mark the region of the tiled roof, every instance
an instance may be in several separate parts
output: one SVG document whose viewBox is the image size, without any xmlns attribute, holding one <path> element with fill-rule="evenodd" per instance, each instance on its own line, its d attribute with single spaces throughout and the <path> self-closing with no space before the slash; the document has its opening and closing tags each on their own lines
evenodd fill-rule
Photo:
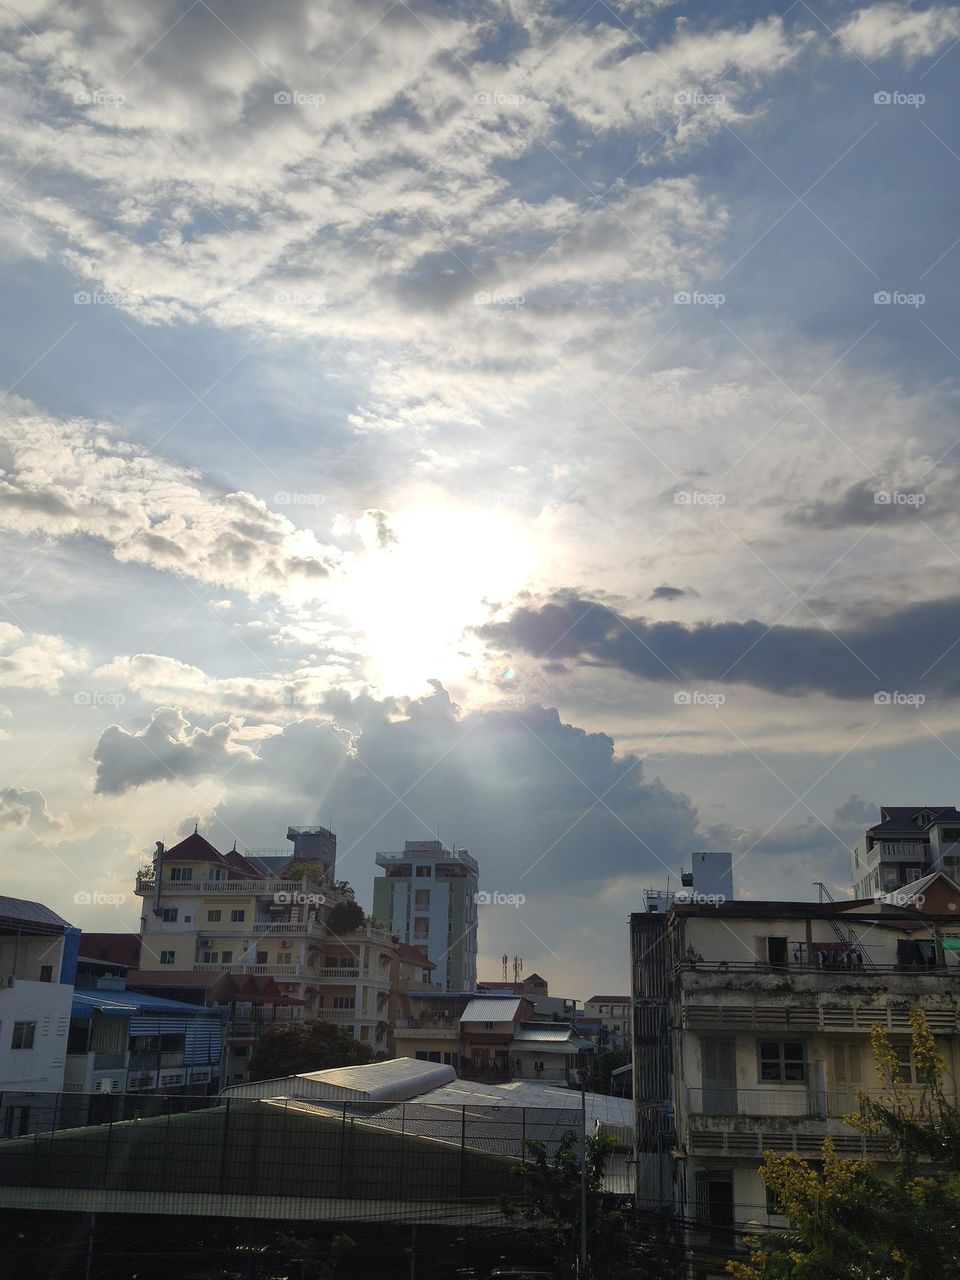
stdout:
<svg viewBox="0 0 960 1280">
<path fill-rule="evenodd" d="M 868 829 L 871 835 L 878 835 L 898 833 L 906 831 L 915 832 L 924 830 L 934 822 L 960 822 L 960 812 L 953 806 L 918 805 L 913 807 L 897 806 L 881 806 L 881 822 Z M 917 816 L 926 813 L 931 814 L 931 824 L 919 825 L 916 820 Z"/>
<path fill-rule="evenodd" d="M 22 900 L 10 897 L 0 896 L 0 928 L 11 926 L 25 928 L 29 926 L 38 926 L 43 933 L 57 932 L 70 927 L 69 923 L 43 904 L 28 900 Z"/>
<path fill-rule="evenodd" d="M 171 861 L 208 862 L 227 867 L 231 865 L 228 859 L 213 847 L 205 838 L 195 831 L 177 844 L 164 851 L 163 859 L 165 863 Z"/>
<path fill-rule="evenodd" d="M 411 962 L 425 968 L 436 968 L 435 964 L 429 959 L 425 951 L 410 944 L 402 942 L 398 942 L 396 946 L 398 957 L 402 960 Z"/>
<path fill-rule="evenodd" d="M 109 962 L 122 967 L 135 968 L 139 965 L 140 959 L 141 940 L 139 935 L 131 933 L 89 933 L 83 932 L 81 936 L 79 955 L 81 959 L 89 959 Z"/>
</svg>

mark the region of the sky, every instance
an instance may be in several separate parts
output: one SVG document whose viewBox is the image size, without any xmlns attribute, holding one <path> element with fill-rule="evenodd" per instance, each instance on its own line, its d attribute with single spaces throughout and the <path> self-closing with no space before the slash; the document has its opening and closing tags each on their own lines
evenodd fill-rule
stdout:
<svg viewBox="0 0 960 1280">
<path fill-rule="evenodd" d="M 956 804 L 960 754 L 960 550 L 958 381 L 960 7 L 948 4 L 493 0 L 479 4 L 298 0 L 5 0 L 0 9 L 0 387 L 0 836 L 4 893 L 42 901 L 88 931 L 137 931 L 136 868 L 197 825 L 219 849 L 281 849 L 288 823 L 333 825 L 342 874 L 370 906 L 375 852 L 434 836 L 472 851 L 493 901 L 480 909 L 480 977 L 498 978 L 504 952 L 569 996 L 628 990 L 628 919 L 647 887 L 675 884 L 693 849 L 730 849 L 738 897 L 798 899 L 850 893 L 849 847 L 884 804 Z"/>
</svg>

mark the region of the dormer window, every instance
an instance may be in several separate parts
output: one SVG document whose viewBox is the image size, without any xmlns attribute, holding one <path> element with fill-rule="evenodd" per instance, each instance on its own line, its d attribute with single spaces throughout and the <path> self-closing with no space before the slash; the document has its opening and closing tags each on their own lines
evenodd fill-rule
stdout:
<svg viewBox="0 0 960 1280">
<path fill-rule="evenodd" d="M 915 818 L 916 824 L 921 827 L 926 827 L 933 821 L 933 815 L 928 811 L 924 810 L 917 814 Z"/>
</svg>

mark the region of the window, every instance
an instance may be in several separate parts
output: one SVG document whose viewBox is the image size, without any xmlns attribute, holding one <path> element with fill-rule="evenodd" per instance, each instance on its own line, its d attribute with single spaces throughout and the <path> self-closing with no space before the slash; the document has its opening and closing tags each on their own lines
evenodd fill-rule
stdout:
<svg viewBox="0 0 960 1280">
<path fill-rule="evenodd" d="M 416 866 L 416 877 L 430 877 L 432 868 L 429 866 Z"/>
<path fill-rule="evenodd" d="M 201 963 L 214 964 L 218 962 L 217 952 L 210 950 L 206 950 L 201 953 Z"/>
<path fill-rule="evenodd" d="M 334 996 L 332 1006 L 335 1009 L 350 1010 L 355 1010 L 355 996 Z"/>
<path fill-rule="evenodd" d="M 211 923 L 220 922 L 222 918 L 222 913 L 221 909 L 209 909 L 206 914 L 207 922 Z"/>
<path fill-rule="evenodd" d="M 429 935 L 429 917 L 414 917 L 414 938 L 419 939 L 426 939 Z"/>
<path fill-rule="evenodd" d="M 241 923 L 245 921 L 245 909 L 235 909 L 231 911 L 231 923 Z"/>
<path fill-rule="evenodd" d="M 178 908 L 172 907 L 167 907 L 162 909 L 161 917 L 163 922 L 168 923 L 176 922 L 178 918 Z"/>
<path fill-rule="evenodd" d="M 233 952 L 230 950 L 226 950 L 221 953 L 221 963 L 229 964 L 233 962 Z"/>
<path fill-rule="evenodd" d="M 860 1043 L 837 1043 L 832 1046 L 833 1052 L 833 1082 L 838 1085 L 851 1084 L 858 1084 L 862 1083 L 861 1047 Z"/>
<path fill-rule="evenodd" d="M 415 905 L 416 909 L 428 909 L 430 905 L 430 890 L 417 890 L 415 894 Z"/>
<path fill-rule="evenodd" d="M 259 965 L 264 965 L 268 963 L 268 953 L 265 951 L 256 951 L 256 959 L 255 963 Z"/>
<path fill-rule="evenodd" d="M 188 867 L 175 866 L 170 869 L 170 880 L 173 881 L 187 882 L 192 881 L 193 875 L 193 867 Z"/>
<path fill-rule="evenodd" d="M 936 964 L 936 946 L 934 940 L 930 939 L 905 940 L 901 939 L 897 943 L 897 964 L 899 968 L 918 969 L 934 968 Z"/>
<path fill-rule="evenodd" d="M 34 1048 L 34 1043 L 36 1028 L 36 1022 L 19 1021 L 13 1023 L 13 1031 L 11 1049 L 23 1049 L 28 1050 Z"/>
<path fill-rule="evenodd" d="M 292 961 L 292 954 L 288 951 L 278 953 L 276 958 L 278 965 L 289 965 Z"/>
<path fill-rule="evenodd" d="M 42 982 L 48 983 L 52 982 L 53 970 L 52 965 L 42 965 L 40 968 L 40 975 L 39 980 Z"/>
<path fill-rule="evenodd" d="M 788 1041 L 762 1041 L 758 1047 L 759 1069 L 759 1081 L 803 1082 L 806 1078 L 806 1068 L 803 1042 Z"/>
<path fill-rule="evenodd" d="M 173 965 L 175 962 L 175 952 L 172 950 L 161 950 L 159 959 L 161 965 Z"/>
<path fill-rule="evenodd" d="M 765 1185 L 766 1214 L 771 1215 L 782 1215 L 782 1210 L 777 1201 L 772 1188 Z"/>
<path fill-rule="evenodd" d="M 902 1081 L 907 1084 L 920 1084 L 929 1082 L 929 1075 L 918 1068 L 912 1054 L 911 1046 L 908 1042 L 893 1043 L 893 1048 Z"/>
</svg>

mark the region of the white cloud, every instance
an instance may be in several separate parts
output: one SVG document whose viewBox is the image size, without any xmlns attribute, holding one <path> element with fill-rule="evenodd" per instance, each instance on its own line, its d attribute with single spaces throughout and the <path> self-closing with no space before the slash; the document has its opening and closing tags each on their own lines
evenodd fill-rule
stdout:
<svg viewBox="0 0 960 1280">
<path fill-rule="evenodd" d="M 960 37 L 960 7 L 935 5 L 925 10 L 918 11 L 900 3 L 882 3 L 858 10 L 837 32 L 840 39 L 859 56 L 867 60 L 899 55 L 907 65 L 933 55 Z"/>
<path fill-rule="evenodd" d="M 29 634 L 19 627 L 9 623 L 0 622 L 0 687 L 36 690 L 52 694 L 58 691 L 64 679 L 86 669 L 88 660 L 85 653 L 63 637 L 43 634 Z"/>
<path fill-rule="evenodd" d="M 15 787 L 0 788 L 0 827 L 23 829 L 38 837 L 63 830 L 65 824 L 64 819 L 48 812 L 46 797 L 39 791 Z"/>
</svg>

